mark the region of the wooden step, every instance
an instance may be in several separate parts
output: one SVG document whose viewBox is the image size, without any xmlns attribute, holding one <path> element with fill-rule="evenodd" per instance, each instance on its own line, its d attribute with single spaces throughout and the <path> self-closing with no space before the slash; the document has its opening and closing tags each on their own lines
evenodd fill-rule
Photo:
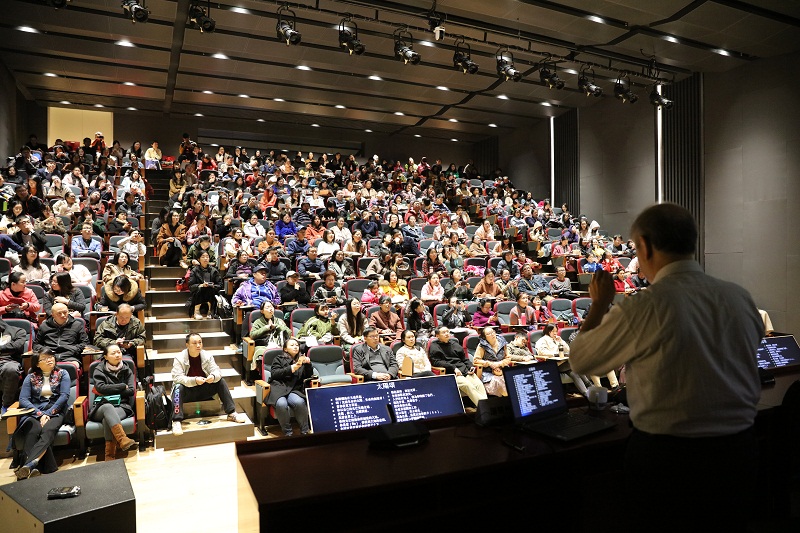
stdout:
<svg viewBox="0 0 800 533">
<path fill-rule="evenodd" d="M 220 368 L 222 378 L 227 384 L 229 389 L 242 386 L 241 377 L 235 369 L 231 368 Z M 153 375 L 155 383 L 160 383 L 164 385 L 165 389 L 170 390 L 172 386 L 172 377 L 171 372 L 164 372 L 160 373 L 156 372 Z"/>
<path fill-rule="evenodd" d="M 171 431 L 158 431 L 155 440 L 155 448 L 159 449 L 170 450 L 245 440 L 254 436 L 254 426 L 249 416 L 247 423 L 239 424 L 227 421 L 225 415 L 199 418 L 187 418 L 182 423 L 183 434 L 179 436 L 173 435 Z M 199 424 L 199 422 L 207 422 L 207 424 Z"/>
<path fill-rule="evenodd" d="M 158 265 L 157 262 L 154 266 L 145 268 L 145 276 L 149 278 L 169 278 L 176 279 L 185 275 L 186 269 L 179 267 L 167 267 Z"/>
<path fill-rule="evenodd" d="M 183 292 L 176 292 L 173 287 L 172 291 L 164 289 L 160 290 L 148 290 L 146 293 L 146 302 L 151 305 L 156 304 L 184 304 L 190 297 L 189 293 Z"/>
<path fill-rule="evenodd" d="M 168 333 L 164 334 L 156 334 L 152 335 L 152 348 L 161 351 L 179 351 L 185 349 L 185 333 Z M 199 332 L 203 340 L 203 347 L 206 349 L 219 348 L 230 345 L 232 341 L 230 337 L 227 333 L 220 331 L 205 331 Z"/>
<path fill-rule="evenodd" d="M 227 367 L 241 369 L 241 357 L 240 350 L 232 345 L 223 347 L 219 348 L 204 349 L 204 351 L 214 357 L 217 363 L 225 362 Z M 155 372 L 170 372 L 173 362 L 174 357 L 183 350 L 173 350 L 161 351 L 153 349 L 147 349 L 147 358 L 152 362 Z"/>
<path fill-rule="evenodd" d="M 201 332 L 224 331 L 227 329 L 227 325 L 219 322 L 232 322 L 234 319 L 206 319 L 200 320 L 188 319 L 183 313 L 178 317 L 167 317 L 162 314 L 158 313 L 157 316 L 147 317 L 145 321 L 146 332 L 150 335 L 155 334 L 180 333 L 187 334 L 191 331 Z M 180 305 L 180 311 L 184 310 L 183 305 Z M 166 306 L 171 304 L 162 304 Z M 165 308 L 159 307 L 159 310 Z"/>
</svg>

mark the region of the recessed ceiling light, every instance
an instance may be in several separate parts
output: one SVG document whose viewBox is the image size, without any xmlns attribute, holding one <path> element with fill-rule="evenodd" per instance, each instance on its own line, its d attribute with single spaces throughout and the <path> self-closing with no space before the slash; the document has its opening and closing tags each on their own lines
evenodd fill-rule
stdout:
<svg viewBox="0 0 800 533">
<path fill-rule="evenodd" d="M 449 139 L 453 142 L 458 142 L 458 139 L 454 138 Z"/>
<path fill-rule="evenodd" d="M 48 72 L 45 72 L 43 75 L 47 77 L 58 77 L 57 74 L 52 73 Z"/>
<path fill-rule="evenodd" d="M 60 104 L 65 105 L 71 105 L 71 102 L 67 101 L 60 101 Z"/>
<path fill-rule="evenodd" d="M 212 55 L 213 58 L 220 59 L 229 59 L 229 57 L 224 54 L 220 53 L 216 53 Z"/>
<path fill-rule="evenodd" d="M 215 94 L 212 91 L 208 90 L 205 90 L 201 92 L 204 94 L 210 95 Z"/>
<path fill-rule="evenodd" d="M 251 11 L 245 8 L 237 7 L 232 7 L 231 6 L 230 11 L 237 13 L 244 14 L 251 14 Z"/>
<path fill-rule="evenodd" d="M 458 122 L 458 120 L 453 118 L 451 118 L 450 120 L 449 118 L 449 122 L 456 123 Z"/>
<path fill-rule="evenodd" d="M 394 113 L 395 115 L 400 116 L 404 116 L 404 113 L 398 111 Z"/>
<path fill-rule="evenodd" d="M 239 94 L 239 97 L 242 98 L 249 98 L 249 95 L 243 94 Z"/>
<path fill-rule="evenodd" d="M 126 47 L 134 47 L 135 45 L 129 41 L 127 40 L 120 40 L 115 43 L 115 44 L 119 46 Z"/>
<path fill-rule="evenodd" d="M 365 129 L 365 132 L 370 133 L 371 133 L 374 131 L 370 129 Z"/>
<path fill-rule="evenodd" d="M 130 111 L 137 111 L 138 109 L 134 107 L 127 107 L 126 109 Z"/>
<path fill-rule="evenodd" d="M 123 85 L 128 86 L 136 86 L 136 84 L 132 82 L 124 82 Z"/>
<path fill-rule="evenodd" d="M 273 100 L 276 102 L 285 102 L 285 100 L 281 98 L 274 98 Z"/>
<path fill-rule="evenodd" d="M 494 128 L 498 127 L 497 126 L 496 124 L 492 123 L 491 123 L 487 126 Z"/>
<path fill-rule="evenodd" d="M 553 105 L 548 102 L 541 102 L 541 105 L 546 107 L 550 107 Z"/>
<path fill-rule="evenodd" d="M 713 52 L 723 56 L 730 56 L 730 54 L 727 50 L 721 49 L 714 49 Z"/>
<path fill-rule="evenodd" d="M 262 123 L 266 121 L 262 118 L 260 118 L 256 120 L 258 121 L 256 122 L 262 122 Z"/>
<path fill-rule="evenodd" d="M 670 35 L 667 35 L 663 37 L 663 39 L 669 42 L 676 43 L 674 44 L 679 44 L 679 40 L 675 37 Z"/>
<path fill-rule="evenodd" d="M 39 33 L 39 31 L 29 26 L 19 26 L 17 29 L 20 31 L 28 33 Z"/>
<path fill-rule="evenodd" d="M 311 71 L 312 70 L 311 67 L 310 67 L 303 65 L 299 65 L 295 67 L 299 70 L 307 71 Z"/>
<path fill-rule="evenodd" d="M 194 116 L 197 117 L 203 117 L 204 115 L 200 113 L 195 113 Z"/>
<path fill-rule="evenodd" d="M 449 91 L 449 88 L 444 86 L 438 86 L 436 87 L 438 90 L 445 91 Z"/>
<path fill-rule="evenodd" d="M 313 127 L 320 127 L 320 125 L 315 123 L 310 125 Z"/>
<path fill-rule="evenodd" d="M 336 105 L 335 108 L 340 109 L 345 109 L 347 108 L 343 105 Z"/>
<path fill-rule="evenodd" d="M 435 44 L 429 41 L 425 40 L 421 40 L 417 42 L 422 46 L 433 47 L 435 46 Z"/>
<path fill-rule="evenodd" d="M 99 104 L 95 104 L 94 107 L 99 108 L 103 108 L 104 106 L 104 105 L 97 103 Z"/>
<path fill-rule="evenodd" d="M 579 73 L 579 72 L 573 69 L 566 68 L 562 70 L 563 72 L 574 75 L 578 75 Z"/>
<path fill-rule="evenodd" d="M 606 22 L 603 18 L 593 15 L 589 15 L 585 17 L 591 21 L 602 24 L 605 24 Z"/>
<path fill-rule="evenodd" d="M 368 79 L 376 81 L 382 81 L 382 79 L 380 76 L 374 75 L 372 75 L 368 77 Z"/>
<path fill-rule="evenodd" d="M 422 136 L 419 134 L 415 134 L 414 137 L 419 138 Z"/>
<path fill-rule="evenodd" d="M 217 143 L 210 143 L 210 146 L 214 147 L 218 147 L 220 145 Z"/>
<path fill-rule="evenodd" d="M 497 98 L 503 100 L 507 100 L 509 99 L 507 95 L 501 94 L 502 95 L 497 95 Z"/>
</svg>

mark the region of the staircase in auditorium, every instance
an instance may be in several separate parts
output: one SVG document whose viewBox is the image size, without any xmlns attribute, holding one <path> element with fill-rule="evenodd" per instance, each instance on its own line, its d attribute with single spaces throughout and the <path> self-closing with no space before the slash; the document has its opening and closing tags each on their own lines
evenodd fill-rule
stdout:
<svg viewBox="0 0 800 533">
<path fill-rule="evenodd" d="M 146 345 L 156 382 L 164 385 L 168 391 L 171 387 L 171 370 L 174 356 L 185 348 L 185 336 L 191 332 L 197 332 L 202 336 L 204 349 L 213 355 L 237 405 L 237 411 L 246 415 L 251 422 L 254 418 L 253 412 L 254 390 L 243 384 L 241 376 L 241 351 L 234 343 L 235 338 L 233 319 L 211 319 L 195 320 L 188 317 L 184 304 L 188 298 L 188 293 L 176 292 L 175 282 L 185 274 L 185 269 L 159 266 L 152 245 L 148 245 L 148 254 L 145 265 L 145 275 L 148 281 L 146 296 Z M 155 448 L 172 449 L 244 440 L 254 435 L 253 423 L 239 424 L 227 422 L 217 398 L 206 402 L 194 402 L 184 406 L 186 417 L 182 425 L 184 432 L 180 437 L 173 436 L 171 430 L 157 432 L 155 443 Z M 151 243 L 149 227 L 161 208 L 168 205 L 168 189 L 169 171 L 147 171 L 147 177 L 155 192 L 154 198 L 148 200 L 146 212 L 147 242 Z"/>
</svg>

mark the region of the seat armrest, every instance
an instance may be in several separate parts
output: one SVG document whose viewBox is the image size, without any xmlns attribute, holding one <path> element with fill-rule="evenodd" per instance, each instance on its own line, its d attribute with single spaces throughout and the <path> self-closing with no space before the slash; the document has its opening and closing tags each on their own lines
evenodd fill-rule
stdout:
<svg viewBox="0 0 800 533">
<path fill-rule="evenodd" d="M 431 368 L 433 373 L 434 372 L 437 375 L 445 375 L 446 373 L 446 369 L 443 367 L 438 367 L 432 366 Z"/>
<path fill-rule="evenodd" d="M 88 396 L 78 396 L 73 405 L 73 409 L 76 427 L 85 427 L 89 412 L 88 400 Z"/>
<path fill-rule="evenodd" d="M 269 395 L 271 386 L 266 381 L 262 380 L 255 380 L 256 392 L 256 397 L 261 404 L 264 404 Z"/>
<path fill-rule="evenodd" d="M 141 369 L 145 367 L 146 361 L 146 351 L 144 345 L 137 346 L 136 354 L 137 352 L 137 368 Z"/>
<path fill-rule="evenodd" d="M 352 373 L 346 373 L 351 377 L 352 383 L 352 384 L 363 383 L 364 381 L 364 376 L 358 374 Z"/>
<path fill-rule="evenodd" d="M 136 417 L 137 421 L 144 422 L 146 418 L 145 395 L 145 391 L 136 391 Z"/>
<path fill-rule="evenodd" d="M 253 360 L 255 348 L 255 340 L 249 337 L 243 337 L 242 340 L 247 346 L 246 361 L 250 362 Z"/>
<path fill-rule="evenodd" d="M 7 432 L 9 435 L 13 434 L 16 430 L 18 425 L 19 417 L 11 417 L 7 419 L 6 418 Z M 19 408 L 19 402 L 17 401 L 12 404 L 8 409 L 14 409 Z"/>
</svg>

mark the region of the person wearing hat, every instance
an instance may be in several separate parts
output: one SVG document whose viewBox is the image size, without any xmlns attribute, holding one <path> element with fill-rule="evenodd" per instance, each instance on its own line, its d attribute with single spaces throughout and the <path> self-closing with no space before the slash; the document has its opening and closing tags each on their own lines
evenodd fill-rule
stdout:
<svg viewBox="0 0 800 533">
<path fill-rule="evenodd" d="M 307 255 L 310 248 L 310 244 L 306 239 L 306 227 L 301 225 L 296 228 L 296 239 L 290 241 L 288 245 L 286 245 L 286 253 L 290 258 L 297 259 Z"/>
<path fill-rule="evenodd" d="M 286 277 L 287 282 L 281 287 L 279 292 L 282 303 L 282 309 L 286 316 L 288 317 L 292 310 L 300 305 L 305 306 L 310 302 L 310 296 L 308 292 L 306 284 L 300 280 L 299 274 L 292 270 L 287 272 Z"/>
<path fill-rule="evenodd" d="M 232 305 L 237 306 L 244 306 L 260 308 L 263 302 L 268 299 L 276 306 L 281 305 L 281 297 L 276 287 L 268 280 L 269 266 L 265 263 L 260 263 L 255 267 L 252 277 L 241 284 L 232 297 Z"/>
</svg>

